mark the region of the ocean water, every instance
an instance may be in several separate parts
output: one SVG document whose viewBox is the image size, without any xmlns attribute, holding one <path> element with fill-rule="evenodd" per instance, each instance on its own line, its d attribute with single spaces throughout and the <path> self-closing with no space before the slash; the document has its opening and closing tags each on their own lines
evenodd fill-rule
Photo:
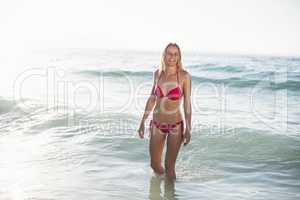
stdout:
<svg viewBox="0 0 300 200">
<path fill-rule="evenodd" d="M 146 123 L 146 136 L 143 140 L 139 139 L 136 132 L 153 82 L 153 73 L 159 62 L 161 52 L 100 50 L 96 49 L 58 49 L 31 52 L 23 55 L 1 58 L 0 135 L 0 199 L 73 199 L 248 199 L 300 199 L 300 58 L 292 57 L 225 55 L 208 55 L 199 53 L 183 52 L 183 66 L 192 76 L 192 121 L 193 126 L 191 143 L 181 148 L 176 164 L 177 180 L 171 183 L 154 176 L 149 165 L 148 139 L 150 115 Z"/>
</svg>

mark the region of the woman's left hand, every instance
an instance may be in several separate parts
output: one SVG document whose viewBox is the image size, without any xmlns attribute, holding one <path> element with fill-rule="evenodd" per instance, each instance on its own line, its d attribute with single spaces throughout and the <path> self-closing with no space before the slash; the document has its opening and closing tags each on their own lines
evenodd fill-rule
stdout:
<svg viewBox="0 0 300 200">
<path fill-rule="evenodd" d="M 183 139 L 184 145 L 186 145 L 190 142 L 191 136 L 190 130 L 186 129 L 184 135 L 184 141 Z"/>
</svg>

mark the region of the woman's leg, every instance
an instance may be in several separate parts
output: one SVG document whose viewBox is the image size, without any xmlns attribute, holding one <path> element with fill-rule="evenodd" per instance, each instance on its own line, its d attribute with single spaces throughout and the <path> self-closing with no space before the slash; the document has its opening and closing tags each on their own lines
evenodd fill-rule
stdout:
<svg viewBox="0 0 300 200">
<path fill-rule="evenodd" d="M 175 166 L 176 161 L 178 153 L 180 149 L 182 143 L 183 137 L 183 126 L 182 124 L 178 124 L 176 128 L 172 129 L 168 135 L 167 142 L 167 147 L 165 163 L 165 169 L 167 178 L 172 179 L 176 179 Z"/>
<path fill-rule="evenodd" d="M 150 136 L 149 149 L 151 160 L 151 167 L 154 171 L 156 173 L 159 175 L 164 174 L 164 169 L 162 165 L 161 164 L 161 158 L 165 142 L 166 136 L 153 124 L 151 125 L 150 126 Z"/>
</svg>

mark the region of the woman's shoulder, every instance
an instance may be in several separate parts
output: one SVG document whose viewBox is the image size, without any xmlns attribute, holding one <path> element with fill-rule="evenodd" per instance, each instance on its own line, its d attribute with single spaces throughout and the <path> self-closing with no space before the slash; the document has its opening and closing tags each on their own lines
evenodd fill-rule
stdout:
<svg viewBox="0 0 300 200">
<path fill-rule="evenodd" d="M 189 79 L 190 77 L 190 76 L 189 72 L 183 69 L 180 70 L 180 75 L 185 79 Z"/>
</svg>

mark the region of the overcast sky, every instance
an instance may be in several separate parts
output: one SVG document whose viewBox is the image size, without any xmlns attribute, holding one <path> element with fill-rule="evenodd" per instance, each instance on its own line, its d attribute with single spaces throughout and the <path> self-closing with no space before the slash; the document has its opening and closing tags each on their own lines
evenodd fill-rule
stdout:
<svg viewBox="0 0 300 200">
<path fill-rule="evenodd" d="M 291 55 L 300 55 L 300 1 L 294 0 L 190 0 L 108 0 L 104 1 L 98 0 L 74 0 L 70 1 L 64 0 L 7 0 L 0 2 L 0 18 L 1 30 L 0 34 L 1 52 L 12 52 L 25 49 L 70 48 L 83 48 L 136 49 L 161 50 L 169 42 L 176 42 L 185 50 L 195 50 L 201 52 L 262 54 Z"/>
</svg>

